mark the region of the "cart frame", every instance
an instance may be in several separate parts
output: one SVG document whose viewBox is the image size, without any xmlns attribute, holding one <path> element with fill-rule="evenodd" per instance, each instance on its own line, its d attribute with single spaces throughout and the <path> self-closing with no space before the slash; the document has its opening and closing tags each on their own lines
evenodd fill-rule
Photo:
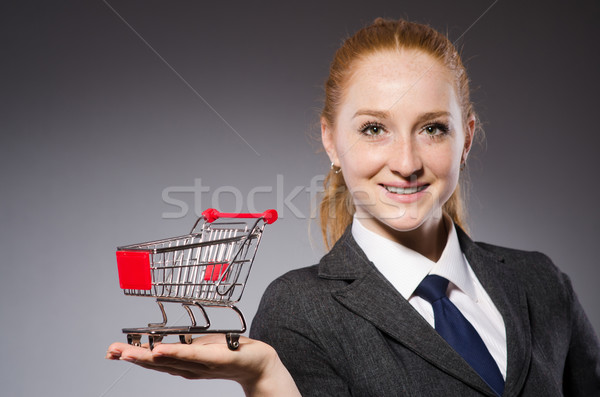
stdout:
<svg viewBox="0 0 600 397">
<path fill-rule="evenodd" d="M 214 209 L 207 209 L 195 222 L 189 234 L 176 237 L 117 247 L 117 257 L 120 285 L 126 295 L 154 297 L 162 316 L 162 323 L 149 323 L 147 327 L 123 328 L 129 344 L 140 346 L 142 335 L 148 335 L 150 350 L 167 335 L 178 335 L 181 342 L 191 344 L 193 334 L 224 333 L 229 349 L 234 350 L 239 347 L 239 335 L 247 330 L 246 322 L 242 313 L 235 305 L 241 298 L 266 224 L 274 223 L 278 217 L 276 210 L 268 210 L 262 213 L 222 213 Z M 241 326 L 236 329 L 213 329 L 205 307 L 229 308 L 237 314 Z M 180 303 L 190 317 L 190 325 L 167 326 L 168 320 L 163 303 Z M 198 309 L 203 318 L 203 325 L 197 323 L 192 307 Z M 233 218 L 255 218 L 250 221 L 240 221 Z M 203 218 L 204 222 L 198 232 L 197 227 Z M 231 218 L 226 221 L 214 222 L 226 218 Z"/>
</svg>

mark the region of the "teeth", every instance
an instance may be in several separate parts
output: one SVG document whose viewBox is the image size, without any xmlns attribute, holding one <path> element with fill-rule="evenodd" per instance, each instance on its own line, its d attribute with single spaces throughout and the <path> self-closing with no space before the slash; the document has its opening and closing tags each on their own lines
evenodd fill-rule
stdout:
<svg viewBox="0 0 600 397">
<path fill-rule="evenodd" d="M 388 186 L 384 186 L 387 190 L 393 193 L 398 194 L 405 194 L 405 195 L 417 193 L 417 192 L 421 191 L 426 188 L 426 185 L 422 185 L 422 186 L 406 188 Z"/>
</svg>

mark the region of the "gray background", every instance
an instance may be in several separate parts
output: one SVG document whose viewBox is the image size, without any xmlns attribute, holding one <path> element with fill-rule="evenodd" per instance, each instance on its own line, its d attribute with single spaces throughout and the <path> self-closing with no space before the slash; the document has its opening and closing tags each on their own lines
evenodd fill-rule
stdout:
<svg viewBox="0 0 600 397">
<path fill-rule="evenodd" d="M 1 7 L 0 170 L 0 322 L 0 380 L 3 395 L 12 396 L 159 396 L 174 392 L 191 395 L 242 396 L 239 386 L 227 381 L 189 381 L 102 359 L 109 343 L 125 339 L 119 329 L 159 319 L 153 300 L 123 296 L 118 286 L 114 249 L 118 245 L 186 233 L 200 210 L 210 206 L 218 187 L 237 188 L 244 199 L 255 186 L 271 191 L 255 195 L 256 208 L 277 207 L 282 219 L 267 229 L 240 307 L 250 320 L 268 283 L 286 270 L 314 263 L 324 253 L 315 223 L 310 227 L 310 194 L 304 189 L 314 177 L 326 173 L 329 164 L 314 138 L 324 79 L 333 53 L 341 39 L 378 16 L 405 17 L 434 25 L 459 43 L 473 83 L 475 103 L 486 128 L 486 142 L 469 159 L 471 228 L 474 238 L 502 245 L 545 252 L 569 275 L 596 330 L 600 330 L 597 254 L 600 216 L 598 210 L 598 112 L 599 98 L 598 3 L 592 0 L 567 2 L 464 1 L 456 2 L 407 1 L 262 3 L 241 2 L 141 1 L 111 0 L 110 4 L 171 67 L 167 66 L 103 1 L 3 2 Z M 165 188 L 180 192 L 169 195 L 190 206 L 184 216 L 172 218 L 179 208 L 162 200 Z M 221 210 L 233 210 L 236 201 L 230 192 L 217 195 Z M 197 177 L 210 191 L 190 193 Z M 212 106 L 240 136 L 235 133 L 197 94 Z M 289 194 L 296 210 L 282 201 Z"/>
</svg>

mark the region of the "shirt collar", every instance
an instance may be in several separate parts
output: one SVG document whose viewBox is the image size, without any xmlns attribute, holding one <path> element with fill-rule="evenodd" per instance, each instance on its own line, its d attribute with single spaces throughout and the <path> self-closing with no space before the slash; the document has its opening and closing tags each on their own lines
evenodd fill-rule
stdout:
<svg viewBox="0 0 600 397">
<path fill-rule="evenodd" d="M 434 262 L 417 252 L 373 232 L 365 227 L 358 218 L 354 217 L 352 225 L 352 235 L 367 257 L 375 266 L 392 284 L 407 301 L 411 297 L 417 287 L 428 274 L 436 274 L 446 278 L 460 289 L 472 299 L 477 300 L 474 284 L 468 268 L 468 263 L 461 250 L 456 230 L 453 222 L 445 215 L 444 220 L 449 231 L 447 243 L 439 260 Z"/>
</svg>

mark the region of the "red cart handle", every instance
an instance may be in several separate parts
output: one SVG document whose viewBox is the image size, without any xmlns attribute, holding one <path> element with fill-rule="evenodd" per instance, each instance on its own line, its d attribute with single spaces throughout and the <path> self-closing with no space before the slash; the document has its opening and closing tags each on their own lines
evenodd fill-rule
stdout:
<svg viewBox="0 0 600 397">
<path fill-rule="evenodd" d="M 262 218 L 267 224 L 271 224 L 275 222 L 278 218 L 278 214 L 276 210 L 272 209 L 267 210 L 262 213 L 222 213 L 212 207 L 202 212 L 202 216 L 206 222 L 212 223 L 214 221 L 220 218 Z"/>
</svg>

